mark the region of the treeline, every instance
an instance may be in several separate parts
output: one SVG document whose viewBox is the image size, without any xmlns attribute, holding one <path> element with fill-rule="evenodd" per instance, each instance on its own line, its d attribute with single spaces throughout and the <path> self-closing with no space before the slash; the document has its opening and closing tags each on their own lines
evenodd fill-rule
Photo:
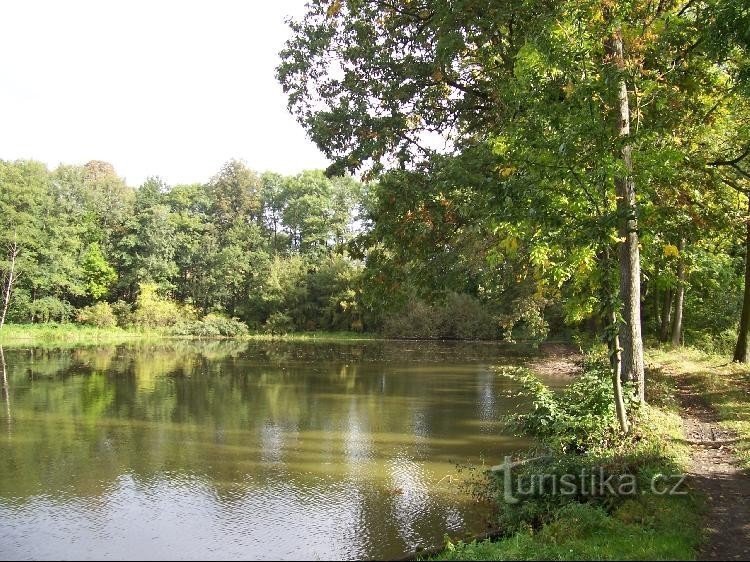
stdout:
<svg viewBox="0 0 750 562">
<path fill-rule="evenodd" d="M 362 196 L 362 184 L 349 178 L 327 179 L 321 172 L 309 171 L 290 177 L 269 173 L 258 175 L 236 160 L 228 162 L 208 183 L 170 186 L 153 177 L 136 189 L 129 188 L 108 163 L 93 161 L 83 166 L 61 166 L 52 171 L 35 161 L 0 162 L 0 235 L 2 246 L 2 321 L 16 323 L 77 321 L 102 326 L 174 327 L 187 333 L 232 335 L 249 328 L 290 331 L 304 329 L 341 330 L 364 329 L 358 294 L 362 263 L 349 257 L 346 246 L 354 234 Z"/>
<path fill-rule="evenodd" d="M 169 328 L 174 334 L 238 336 L 250 330 L 278 333 L 311 330 L 371 331 L 398 338 L 538 340 L 577 328 L 599 330 L 595 298 L 583 291 L 590 280 L 590 254 L 581 253 L 575 267 L 556 273 L 566 281 L 556 288 L 529 263 L 552 259 L 509 224 L 493 229 L 486 226 L 491 197 L 457 187 L 435 188 L 452 177 L 407 171 L 386 175 L 377 182 L 363 183 L 347 177 L 330 179 L 318 170 L 291 176 L 255 173 L 236 160 L 228 162 L 208 183 L 170 186 L 155 177 L 137 188 L 128 187 L 109 163 L 93 161 L 83 166 L 61 166 L 51 171 L 37 161 L 0 162 L 2 321 L 16 323 L 78 322 L 103 327 Z M 645 223 L 650 232 L 643 237 L 643 324 L 646 335 L 666 341 L 685 342 L 725 353 L 734 345 L 741 306 L 744 265 L 744 238 L 733 217 L 726 215 L 723 229 L 709 230 L 690 225 L 690 217 L 672 216 L 687 225 L 663 232 L 656 229 L 662 217 L 650 212 Z"/>
<path fill-rule="evenodd" d="M 129 187 L 107 162 L 93 161 L 83 166 L 62 165 L 51 171 L 38 161 L 0 161 L 0 265 L 3 304 L 0 323 L 78 322 L 101 327 L 165 328 L 175 334 L 205 336 L 236 336 L 251 330 L 278 333 L 301 331 L 372 331 L 399 338 L 460 339 L 543 338 L 549 327 L 533 285 L 517 282 L 509 265 L 505 276 L 483 266 L 481 253 L 465 259 L 462 248 L 447 244 L 428 254 L 414 255 L 408 233 L 392 228 L 381 208 L 384 186 L 343 177 L 328 178 L 322 171 L 307 171 L 294 176 L 254 172 L 233 159 L 207 183 L 169 186 L 158 178 L 150 178 L 137 188 Z M 408 193 L 398 199 L 408 202 Z"/>
</svg>

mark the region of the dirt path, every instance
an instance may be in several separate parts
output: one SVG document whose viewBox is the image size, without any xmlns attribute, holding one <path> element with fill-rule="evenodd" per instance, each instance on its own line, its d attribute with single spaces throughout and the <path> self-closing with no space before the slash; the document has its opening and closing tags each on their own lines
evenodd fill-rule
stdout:
<svg viewBox="0 0 750 562">
<path fill-rule="evenodd" d="M 692 465 L 690 476 L 696 488 L 707 496 L 708 508 L 706 519 L 708 539 L 698 558 L 706 560 L 750 560 L 750 474 L 740 468 L 733 446 L 736 441 L 736 436 L 718 425 L 715 414 L 702 398 L 680 376 L 676 375 L 679 397 L 684 411 L 683 420 L 685 437 L 692 447 Z"/>
</svg>

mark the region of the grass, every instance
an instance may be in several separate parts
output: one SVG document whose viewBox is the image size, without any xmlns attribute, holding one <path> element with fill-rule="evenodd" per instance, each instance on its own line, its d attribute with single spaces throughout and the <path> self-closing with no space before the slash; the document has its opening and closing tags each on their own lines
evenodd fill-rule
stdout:
<svg viewBox="0 0 750 562">
<path fill-rule="evenodd" d="M 653 497 L 648 503 L 638 500 L 628 500 L 612 514 L 599 507 L 574 502 L 559 511 L 556 519 L 536 532 L 526 531 L 496 542 L 486 541 L 451 545 L 434 560 L 669 560 L 678 559 L 687 560 L 695 558 L 696 538 L 700 519 L 694 503 L 685 501 L 677 502 L 661 497 Z"/>
<path fill-rule="evenodd" d="M 352 341 L 375 340 L 380 340 L 385 339 L 377 334 L 373 334 L 354 332 L 334 332 L 312 331 L 310 332 L 302 332 L 283 334 L 254 333 L 243 337 L 246 339 L 257 341 L 287 341 L 298 342 L 321 341 Z"/>
<path fill-rule="evenodd" d="M 696 395 L 703 396 L 708 404 L 716 413 L 721 425 L 737 433 L 739 441 L 737 445 L 739 455 L 746 468 L 750 468 L 750 366 L 729 362 L 726 357 L 709 354 L 693 348 L 682 348 L 676 349 L 660 348 L 650 350 L 647 357 L 650 362 L 663 369 L 681 375 L 683 380 L 688 383 Z"/>
<path fill-rule="evenodd" d="M 20 325 L 6 324 L 0 331 L 0 344 L 12 346 L 17 345 L 33 345 L 51 343 L 87 344 L 92 343 L 119 343 L 137 339 L 156 338 L 164 337 L 164 332 L 153 330 L 128 330 L 116 327 L 110 328 L 100 328 L 75 324 L 24 324 Z"/>
<path fill-rule="evenodd" d="M 531 522 L 514 533 L 495 540 L 449 543 L 433 560 L 656 560 L 695 560 L 703 535 L 704 499 L 694 490 L 683 496 L 655 495 L 643 484 L 641 494 L 617 499 L 610 504 L 593 502 L 585 499 L 564 504 L 555 501 L 539 502 L 543 510 L 543 523 Z M 639 481 L 648 482 L 654 474 L 676 474 L 686 470 L 690 457 L 690 450 L 683 437 L 673 379 L 658 371 L 650 377 L 648 389 L 650 405 L 644 408 L 634 440 L 610 454 L 639 477 Z M 582 457 L 571 454 L 554 453 L 556 457 L 574 466 Z M 498 510 L 508 509 L 499 500 Z"/>
<path fill-rule="evenodd" d="M 126 343 L 130 341 L 165 339 L 198 339 L 194 336 L 178 336 L 171 333 L 169 329 L 101 328 L 70 323 L 62 324 L 48 323 L 50 324 L 6 324 L 0 331 L 0 345 L 14 346 L 54 344 L 79 345 Z M 234 339 L 253 341 L 286 341 L 295 342 L 356 341 L 381 339 L 378 335 L 352 332 L 301 332 L 278 335 L 258 333 L 241 336 Z"/>
</svg>

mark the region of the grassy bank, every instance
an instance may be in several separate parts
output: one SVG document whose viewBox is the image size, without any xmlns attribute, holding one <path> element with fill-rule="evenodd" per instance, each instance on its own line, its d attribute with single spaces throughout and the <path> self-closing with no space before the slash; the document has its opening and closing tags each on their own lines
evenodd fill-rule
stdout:
<svg viewBox="0 0 750 562">
<path fill-rule="evenodd" d="M 746 468 L 750 468 L 750 367 L 730 362 L 727 357 L 708 354 L 692 348 L 682 348 L 678 350 L 664 348 L 650 350 L 647 357 L 650 362 L 664 371 L 680 375 L 695 394 L 704 398 L 706 402 L 716 413 L 721 425 L 737 433 L 738 438 L 737 451 Z"/>
<path fill-rule="evenodd" d="M 301 342 L 324 341 L 357 341 L 380 340 L 385 339 L 377 334 L 373 334 L 353 332 L 330 332 L 315 331 L 311 332 L 299 332 L 284 334 L 273 334 L 259 333 L 249 334 L 243 338 L 254 341 L 284 341 Z"/>
<path fill-rule="evenodd" d="M 65 344 L 69 345 L 116 344 L 134 341 L 165 339 L 201 339 L 195 336 L 176 335 L 168 329 L 100 328 L 71 323 L 63 324 L 24 324 L 20 325 L 6 324 L 0 331 L 0 345 L 14 346 L 25 345 Z M 258 333 L 239 336 L 233 339 L 252 341 L 282 341 L 305 342 L 344 341 L 356 341 L 381 339 L 378 335 L 352 332 L 301 332 L 303 333 L 275 334 Z M 223 339 L 221 338 L 202 338 L 206 339 Z"/>
<path fill-rule="evenodd" d="M 673 379 L 658 371 L 651 373 L 648 389 L 649 404 L 637 413 L 637 428 L 624 442 L 613 438 L 613 413 L 601 404 L 610 397 L 607 392 L 606 367 L 600 364 L 600 376 L 587 372 L 582 376 L 591 378 L 578 389 L 558 398 L 543 397 L 534 401 L 532 410 L 515 426 L 525 428 L 542 442 L 548 459 L 523 466 L 519 471 L 528 475 L 549 474 L 578 474 L 581 468 L 604 467 L 605 474 L 630 474 L 638 481 L 639 493 L 631 495 L 596 496 L 581 494 L 566 498 L 547 490 L 512 505 L 503 501 L 504 481 L 499 475 L 491 476 L 483 485 L 487 494 L 494 498 L 498 508 L 497 526 L 505 532 L 499 540 L 449 543 L 444 551 L 432 559 L 439 560 L 498 560 L 529 559 L 571 560 L 578 559 L 630 560 L 661 559 L 695 559 L 703 536 L 702 516 L 705 506 L 702 496 L 686 487 L 687 495 L 659 495 L 649 485 L 657 474 L 669 475 L 684 473 L 690 458 L 690 450 L 683 437 L 681 419 L 677 409 Z M 524 457 L 540 455 L 530 451 Z M 545 394 L 539 387 L 534 387 L 537 393 Z"/>
<path fill-rule="evenodd" d="M 0 330 L 0 344 L 9 346 L 18 345 L 41 345 L 49 343 L 91 344 L 98 343 L 118 343 L 151 338 L 155 339 L 165 337 L 165 332 L 154 330 L 128 330 L 116 327 L 110 328 L 101 328 L 72 324 L 25 324 L 21 325 L 7 324 Z"/>
</svg>

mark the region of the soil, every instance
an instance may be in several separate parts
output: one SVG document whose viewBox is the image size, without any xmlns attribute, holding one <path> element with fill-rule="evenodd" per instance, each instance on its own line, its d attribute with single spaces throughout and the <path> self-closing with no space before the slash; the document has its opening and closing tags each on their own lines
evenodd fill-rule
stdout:
<svg viewBox="0 0 750 562">
<path fill-rule="evenodd" d="M 692 465 L 689 476 L 695 488 L 704 493 L 707 501 L 707 512 L 705 522 L 707 538 L 698 558 L 705 560 L 750 560 L 750 474 L 741 468 L 733 445 L 737 440 L 737 436 L 719 425 L 715 414 L 705 401 L 679 375 L 675 375 L 680 399 L 683 410 L 683 422 L 685 438 L 692 448 Z"/>
<path fill-rule="evenodd" d="M 527 361 L 526 366 L 534 372 L 546 377 L 560 376 L 563 377 L 571 377 L 580 373 L 582 369 L 583 356 L 578 348 L 571 344 L 553 343 L 545 343 L 540 346 L 540 354 Z"/>
</svg>

